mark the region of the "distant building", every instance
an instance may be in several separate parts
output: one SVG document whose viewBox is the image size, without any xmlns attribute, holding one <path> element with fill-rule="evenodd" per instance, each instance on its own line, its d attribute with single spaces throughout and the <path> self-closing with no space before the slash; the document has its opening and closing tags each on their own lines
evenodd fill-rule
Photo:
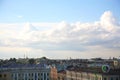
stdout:
<svg viewBox="0 0 120 80">
<path fill-rule="evenodd" d="M 34 66 L 30 67 L 23 67 L 9 68 L 1 68 L 0 71 L 0 80 L 57 80 L 57 69 L 54 67 L 37 67 Z"/>
</svg>

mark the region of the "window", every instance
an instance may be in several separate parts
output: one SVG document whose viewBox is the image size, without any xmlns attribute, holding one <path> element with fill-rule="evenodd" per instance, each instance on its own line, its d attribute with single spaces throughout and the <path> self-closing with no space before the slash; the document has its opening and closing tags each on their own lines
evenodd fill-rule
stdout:
<svg viewBox="0 0 120 80">
<path fill-rule="evenodd" d="M 44 73 L 44 80 L 46 80 L 46 73 Z"/>
<path fill-rule="evenodd" d="M 115 79 L 118 80 L 118 77 Z"/>
<path fill-rule="evenodd" d="M 49 76 L 49 73 L 47 73 L 47 76 Z"/>
<path fill-rule="evenodd" d="M 107 78 L 104 78 L 104 80 L 107 80 Z"/>
<path fill-rule="evenodd" d="M 32 72 L 32 76 L 33 78 L 33 74 Z"/>
<path fill-rule="evenodd" d="M 13 74 L 10 76 L 13 77 Z"/>
<path fill-rule="evenodd" d="M 43 75 L 41 72 L 41 77 Z"/>
<path fill-rule="evenodd" d="M 0 76 L 1 77 L 2 77 L 1 73 Z"/>
<path fill-rule="evenodd" d="M 4 78 L 5 77 L 8 75 L 4 74 Z"/>
<path fill-rule="evenodd" d="M 38 76 L 40 76 L 40 73 L 38 73 Z"/>
<path fill-rule="evenodd" d="M 18 74 L 19 76 L 21 75 L 19 74 Z"/>
<path fill-rule="evenodd" d="M 110 80 L 113 80 L 112 76 Z"/>
</svg>

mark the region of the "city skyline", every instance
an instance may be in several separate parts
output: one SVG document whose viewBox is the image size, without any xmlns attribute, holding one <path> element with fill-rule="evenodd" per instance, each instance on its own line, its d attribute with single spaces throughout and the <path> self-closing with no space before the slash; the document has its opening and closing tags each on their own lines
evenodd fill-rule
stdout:
<svg viewBox="0 0 120 80">
<path fill-rule="evenodd" d="M 90 58 L 99 57 L 103 58 L 116 57 L 118 58 L 120 55 L 120 17 L 119 0 L 106 0 L 96 1 L 98 0 L 88 1 L 77 0 L 65 1 L 64 0 L 58 1 L 52 1 L 44 0 L 46 1 L 38 0 L 25 1 L 17 0 L 19 1 L 10 0 L 12 1 L 6 0 L 1 0 L 0 3 L 0 12 L 1 10 L 0 17 L 0 58 L 8 58 L 13 57 L 20 58 L 24 56 L 24 54 L 32 58 L 36 58 L 40 57 L 45 56 L 49 58 L 61 59 L 74 58 Z"/>
</svg>

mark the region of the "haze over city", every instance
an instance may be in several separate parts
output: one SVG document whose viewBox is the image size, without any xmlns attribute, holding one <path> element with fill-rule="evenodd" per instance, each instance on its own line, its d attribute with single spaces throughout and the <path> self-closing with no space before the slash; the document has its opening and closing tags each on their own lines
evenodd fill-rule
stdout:
<svg viewBox="0 0 120 80">
<path fill-rule="evenodd" d="M 4 59 L 13 57 L 18 58 L 24 57 L 24 55 L 31 58 L 36 58 L 40 57 L 45 56 L 49 58 L 59 59 L 78 58 L 92 58 L 97 57 L 106 58 L 115 57 L 119 58 L 120 56 L 120 10 L 119 5 L 120 1 L 118 0 L 64 0 L 16 0 L 18 1 L 12 0 L 0 0 L 0 58 Z"/>
</svg>

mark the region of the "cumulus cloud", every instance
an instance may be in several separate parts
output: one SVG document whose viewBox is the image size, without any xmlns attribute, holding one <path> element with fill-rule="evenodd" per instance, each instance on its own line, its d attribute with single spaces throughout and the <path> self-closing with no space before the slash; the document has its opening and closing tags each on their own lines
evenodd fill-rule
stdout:
<svg viewBox="0 0 120 80">
<path fill-rule="evenodd" d="M 103 12 L 105 13 L 101 16 L 100 21 L 101 19 L 101 25 L 105 30 L 110 31 L 114 31 L 115 30 L 118 25 L 119 27 L 119 24 L 115 18 L 110 11 L 106 11 L 108 12 Z"/>
<path fill-rule="evenodd" d="M 33 26 L 33 25 L 28 22 L 25 24 L 22 34 L 23 33 L 28 33 L 33 31 L 37 31 L 38 30 L 34 27 Z"/>
<path fill-rule="evenodd" d="M 103 13 L 99 21 L 95 21 L 91 23 L 84 23 L 78 22 L 72 23 L 68 23 L 64 21 L 57 23 L 36 23 L 27 23 L 23 25 L 22 23 L 21 27 L 24 29 L 17 30 L 17 34 L 14 33 L 14 35 L 9 35 L 9 37 L 5 38 L 1 38 L 0 43 L 1 47 L 2 46 L 27 47 L 35 49 L 48 50 L 52 51 L 56 50 L 61 51 L 59 50 L 76 51 L 81 51 L 83 52 L 91 50 L 89 46 L 93 47 L 96 46 L 101 46 L 102 48 L 115 49 L 119 49 L 120 47 L 120 25 L 118 20 L 117 22 L 117 20 L 110 11 L 107 11 Z M 47 24 L 47 29 L 43 30 L 44 27 L 45 29 Z M 1 32 L 0 35 L 6 35 L 2 33 Z M 42 30 L 40 30 L 41 28 Z"/>
</svg>

